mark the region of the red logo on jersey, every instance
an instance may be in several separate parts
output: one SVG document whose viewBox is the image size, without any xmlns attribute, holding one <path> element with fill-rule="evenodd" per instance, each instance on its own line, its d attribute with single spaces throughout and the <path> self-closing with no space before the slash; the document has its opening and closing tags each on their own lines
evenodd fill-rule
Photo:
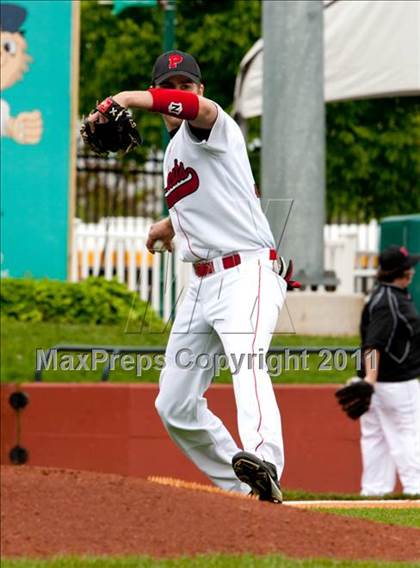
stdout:
<svg viewBox="0 0 420 568">
<path fill-rule="evenodd" d="M 169 210 L 180 200 L 196 191 L 199 187 L 199 178 L 197 173 L 193 168 L 189 167 L 185 168 L 183 163 L 175 159 L 173 168 L 169 173 L 167 179 L 167 185 L 165 189 L 165 196 Z"/>
<path fill-rule="evenodd" d="M 184 60 L 184 57 L 179 54 L 173 54 L 169 56 L 169 63 L 168 68 L 171 69 L 176 69 L 179 64 Z"/>
</svg>

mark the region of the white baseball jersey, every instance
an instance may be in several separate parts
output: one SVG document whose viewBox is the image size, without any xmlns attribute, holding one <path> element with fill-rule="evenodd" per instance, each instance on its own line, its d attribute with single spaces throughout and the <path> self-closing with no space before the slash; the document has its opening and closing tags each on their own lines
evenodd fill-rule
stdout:
<svg viewBox="0 0 420 568">
<path fill-rule="evenodd" d="M 275 247 L 273 237 L 257 196 L 243 136 L 234 120 L 217 105 L 218 116 L 207 140 L 198 141 L 187 121 L 183 122 L 169 144 L 164 158 L 165 194 L 182 259 L 191 263 L 236 253 L 247 253 L 238 265 L 201 277 L 194 271 L 182 303 L 177 310 L 166 352 L 165 365 L 160 378 L 160 392 L 156 402 L 156 407 L 172 439 L 215 484 L 225 490 L 249 493 L 250 487 L 238 479 L 232 468 L 232 458 L 240 450 L 228 430 L 207 406 L 204 395 L 216 373 L 213 358 L 224 351 L 230 363 L 243 357 L 252 363 L 243 365 L 237 372 L 232 370 L 237 409 L 238 429 L 243 449 L 274 465 L 280 478 L 284 463 L 283 443 L 280 414 L 266 365 L 257 366 L 255 361 L 267 352 L 285 296 L 286 283 L 277 272 L 267 250 Z M 179 364 L 178 357 L 187 347 L 191 356 L 191 366 L 186 368 Z M 208 357 L 211 365 L 205 368 L 197 362 L 203 353 Z"/>
<path fill-rule="evenodd" d="M 217 105 L 218 116 L 207 140 L 199 141 L 192 133 L 186 120 L 169 143 L 164 159 L 165 193 L 171 219 L 179 243 L 181 259 L 190 263 L 205 259 L 209 259 L 239 251 L 252 251 L 264 248 L 275 248 L 274 239 L 259 200 L 247 153 L 245 141 L 238 124 Z"/>
</svg>

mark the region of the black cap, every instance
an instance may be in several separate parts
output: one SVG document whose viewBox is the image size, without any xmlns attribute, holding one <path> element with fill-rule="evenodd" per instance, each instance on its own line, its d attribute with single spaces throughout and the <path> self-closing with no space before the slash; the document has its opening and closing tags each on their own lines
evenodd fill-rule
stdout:
<svg viewBox="0 0 420 568">
<path fill-rule="evenodd" d="M 161 83 L 171 76 L 178 75 L 182 75 L 187 77 L 197 83 L 201 83 L 201 71 L 194 57 L 187 53 L 176 50 L 172 50 L 160 55 L 155 62 L 152 73 L 152 81 L 153 85 Z"/>
<path fill-rule="evenodd" d="M 13 33 L 18 32 L 26 17 L 26 10 L 22 7 L 18 6 L 14 4 L 0 4 L 0 27 L 1 31 L 5 31 Z"/>
<path fill-rule="evenodd" d="M 420 255 L 410 255 L 406 248 L 395 245 L 393 245 L 383 251 L 379 257 L 379 264 L 382 271 L 389 273 L 398 272 L 412 268 L 420 259 Z"/>
</svg>

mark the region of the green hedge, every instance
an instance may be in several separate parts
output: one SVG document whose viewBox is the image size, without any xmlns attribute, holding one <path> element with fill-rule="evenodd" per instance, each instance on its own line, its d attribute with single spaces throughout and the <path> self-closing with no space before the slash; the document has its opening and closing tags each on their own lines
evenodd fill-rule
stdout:
<svg viewBox="0 0 420 568">
<path fill-rule="evenodd" d="M 53 280 L 19 279 L 6 278 L 1 280 L 0 295 L 0 304 L 2 315 L 22 322 L 42 322 L 106 324 L 120 323 L 127 320 L 130 324 L 144 321 L 148 328 L 162 328 L 162 322 L 147 304 L 139 299 L 138 294 L 130 291 L 124 284 L 93 277 L 79 283 L 72 283 Z"/>
</svg>

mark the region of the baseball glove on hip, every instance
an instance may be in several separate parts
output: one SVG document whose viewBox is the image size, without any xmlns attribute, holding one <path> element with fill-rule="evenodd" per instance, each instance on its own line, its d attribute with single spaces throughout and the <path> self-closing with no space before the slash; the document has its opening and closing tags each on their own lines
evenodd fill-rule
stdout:
<svg viewBox="0 0 420 568">
<path fill-rule="evenodd" d="M 335 395 L 340 405 L 349 418 L 356 420 L 366 412 L 367 412 L 370 406 L 372 396 L 374 392 L 374 387 L 369 383 L 362 379 L 356 377 L 349 380 L 344 387 L 341 388 L 336 391 Z"/>
<path fill-rule="evenodd" d="M 287 284 L 287 290 L 291 290 L 301 288 L 301 283 L 298 281 L 292 279 L 294 268 L 293 260 L 291 258 L 288 264 L 285 259 L 281 256 L 278 257 L 279 265 L 279 275 L 284 278 Z"/>
<path fill-rule="evenodd" d="M 80 132 L 85 143 L 98 155 L 105 156 L 110 152 L 115 152 L 122 151 L 126 153 L 142 143 L 142 138 L 138 130 L 129 110 L 115 102 L 111 97 L 108 97 L 93 110 L 91 114 L 98 112 L 98 117 L 94 122 L 88 118 L 83 121 Z"/>
</svg>

